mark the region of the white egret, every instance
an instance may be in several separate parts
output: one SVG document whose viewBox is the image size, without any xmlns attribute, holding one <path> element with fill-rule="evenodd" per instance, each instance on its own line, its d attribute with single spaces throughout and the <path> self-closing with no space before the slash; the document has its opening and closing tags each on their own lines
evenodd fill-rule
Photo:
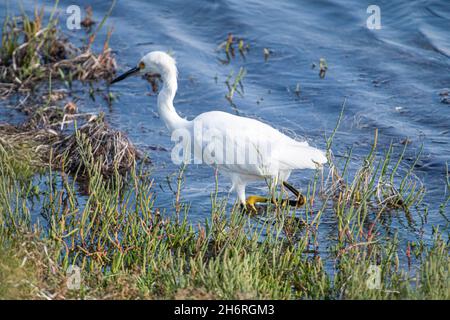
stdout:
<svg viewBox="0 0 450 320">
<path fill-rule="evenodd" d="M 267 124 L 254 119 L 239 116 L 219 111 L 213 111 L 202 113 L 190 121 L 179 116 L 174 107 L 173 102 L 177 89 L 177 67 L 174 59 L 166 53 L 158 51 L 154 51 L 145 55 L 136 66 L 113 80 L 110 84 L 123 80 L 129 76 L 139 74 L 144 75 L 149 74 L 158 75 L 164 84 L 158 95 L 157 102 L 158 113 L 171 133 L 180 132 L 187 133 L 187 140 L 193 144 L 195 158 L 201 157 L 204 162 L 216 165 L 219 170 L 230 178 L 232 183 L 232 188 L 236 193 L 241 204 L 254 210 L 257 202 L 273 201 L 271 197 L 251 196 L 246 199 L 245 190 L 246 186 L 249 182 L 269 178 L 273 187 L 281 183 L 296 195 L 297 199 L 294 204 L 304 204 L 304 197 L 293 187 L 286 182 L 293 169 L 315 169 L 317 165 L 324 165 L 327 161 L 324 152 L 308 145 L 305 141 L 297 141 L 285 135 Z"/>
</svg>

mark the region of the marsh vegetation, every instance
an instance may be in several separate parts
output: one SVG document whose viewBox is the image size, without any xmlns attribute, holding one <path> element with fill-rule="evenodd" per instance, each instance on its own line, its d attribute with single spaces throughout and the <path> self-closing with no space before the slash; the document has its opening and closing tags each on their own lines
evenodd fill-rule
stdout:
<svg viewBox="0 0 450 320">
<path fill-rule="evenodd" d="M 59 35 L 57 18 L 52 16 L 45 28 L 42 13 L 37 10 L 33 17 L 8 18 L 3 28 L 0 70 L 0 93 L 5 99 L 20 94 L 19 111 L 26 113 L 26 121 L 20 125 L 0 124 L 0 298 L 55 299 L 141 299 L 450 299 L 450 267 L 448 226 L 435 226 L 432 237 L 422 242 L 400 242 L 397 232 L 388 229 L 389 220 L 399 216 L 405 217 L 407 230 L 420 228 L 419 216 L 426 220 L 427 206 L 422 201 L 427 188 L 414 173 L 420 154 L 412 161 L 404 161 L 409 144 L 380 146 L 378 130 L 374 131 L 370 152 L 355 163 L 351 152 L 339 158 L 333 154 L 333 142 L 345 111 L 344 104 L 335 129 L 325 140 L 329 167 L 316 173 L 305 188 L 306 205 L 300 208 L 261 206 L 258 214 L 250 214 L 218 195 L 218 184 L 210 194 L 211 208 L 203 223 L 192 224 L 190 203 L 183 200 L 185 167 L 179 169 L 173 191 L 172 206 L 163 209 L 154 204 L 161 190 L 155 186 L 151 169 L 127 137 L 107 124 L 102 114 L 81 113 L 66 91 L 54 88 L 59 84 L 69 87 L 72 82 L 109 80 L 115 71 L 115 62 L 107 41 L 99 55 L 93 53 L 92 44 L 95 38 L 91 36 L 85 47 L 78 48 Z M 245 57 L 250 47 L 241 39 L 235 40 L 231 34 L 221 46 L 229 60 L 234 58 L 234 46 Z M 245 69 L 241 68 L 233 80 L 231 75 L 226 79 L 230 104 L 235 92 L 241 94 Z M 72 264 L 80 267 L 82 280 L 78 289 L 69 289 L 67 271 Z M 318 242 L 322 224 L 332 224 L 325 244 Z M 325 76 L 328 65 L 321 60 L 320 71 Z M 450 188 L 450 178 L 447 171 L 443 188 Z M 444 213 L 449 198 L 440 205 Z"/>
</svg>

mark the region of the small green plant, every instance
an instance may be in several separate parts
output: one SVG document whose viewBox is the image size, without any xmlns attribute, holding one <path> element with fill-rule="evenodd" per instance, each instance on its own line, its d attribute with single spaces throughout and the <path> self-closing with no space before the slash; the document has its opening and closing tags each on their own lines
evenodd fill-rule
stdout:
<svg viewBox="0 0 450 320">
<path fill-rule="evenodd" d="M 223 64 L 230 64 L 231 60 L 235 58 L 235 47 L 237 44 L 237 49 L 243 60 L 246 60 L 246 55 L 250 48 L 249 44 L 242 38 L 237 38 L 231 33 L 229 33 L 226 40 L 219 44 L 216 50 L 220 52 L 223 50 L 225 54 L 226 59 L 219 58 L 219 61 Z"/>
<path fill-rule="evenodd" d="M 228 92 L 225 97 L 231 105 L 235 110 L 237 113 L 237 108 L 233 101 L 234 93 L 237 92 L 242 98 L 244 94 L 244 87 L 242 81 L 243 79 L 246 75 L 246 69 L 242 67 L 241 66 L 238 73 L 235 78 L 231 84 L 231 79 L 234 73 L 232 70 L 225 81 L 226 86 L 227 84 Z"/>
</svg>

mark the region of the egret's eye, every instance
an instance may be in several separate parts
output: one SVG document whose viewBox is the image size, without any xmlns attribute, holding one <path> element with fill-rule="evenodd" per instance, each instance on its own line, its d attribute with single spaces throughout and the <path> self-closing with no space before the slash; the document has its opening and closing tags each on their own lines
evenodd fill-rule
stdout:
<svg viewBox="0 0 450 320">
<path fill-rule="evenodd" d="M 144 62 L 140 62 L 139 65 L 139 69 L 143 70 L 145 67 L 145 63 Z"/>
</svg>

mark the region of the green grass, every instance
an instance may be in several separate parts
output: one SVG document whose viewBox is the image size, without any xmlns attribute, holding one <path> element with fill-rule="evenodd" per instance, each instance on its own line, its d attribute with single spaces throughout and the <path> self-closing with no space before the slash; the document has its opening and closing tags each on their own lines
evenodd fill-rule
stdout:
<svg viewBox="0 0 450 320">
<path fill-rule="evenodd" d="M 173 211 L 163 214 L 153 205 L 157 194 L 146 171 L 134 168 L 127 179 L 118 173 L 108 180 L 100 172 L 99 165 L 80 142 L 80 148 L 86 153 L 84 166 L 89 169 L 89 179 L 82 188 L 70 177 L 48 169 L 40 176 L 48 186 L 40 191 L 25 162 L 18 168 L 13 157 L 0 148 L 0 293 L 2 298 L 137 298 L 312 299 L 450 299 L 450 264 L 448 239 L 436 230 L 432 244 L 414 248 L 415 265 L 410 269 L 399 262 L 402 252 L 396 236 L 387 236 L 378 231 L 379 219 L 393 210 L 407 212 L 419 202 L 421 191 L 409 170 L 398 182 L 394 192 L 390 181 L 398 165 L 387 165 L 393 153 L 390 147 L 383 159 L 376 158 L 374 150 L 365 158 L 353 179 L 345 174 L 347 163 L 339 171 L 332 163 L 330 178 L 321 180 L 319 172 L 308 188 L 307 206 L 295 214 L 288 209 L 269 208 L 258 218 L 244 213 L 236 206 L 232 208 L 212 193 L 211 215 L 200 226 L 190 224 L 188 205 L 180 200 L 181 186 L 176 187 Z M 317 234 L 324 212 L 336 215 L 335 241 L 324 251 L 317 250 Z M 73 263 L 83 270 L 80 290 L 69 290 L 66 285 L 66 270 Z M 379 266 L 381 273 L 381 286 L 377 289 L 368 288 L 369 270 L 371 265 Z M 47 227 L 32 222 L 31 212 L 40 212 L 48 223 Z M 324 266 L 328 262 L 332 263 L 331 269 Z M 86 201 L 81 203 L 80 192 Z"/>
</svg>

